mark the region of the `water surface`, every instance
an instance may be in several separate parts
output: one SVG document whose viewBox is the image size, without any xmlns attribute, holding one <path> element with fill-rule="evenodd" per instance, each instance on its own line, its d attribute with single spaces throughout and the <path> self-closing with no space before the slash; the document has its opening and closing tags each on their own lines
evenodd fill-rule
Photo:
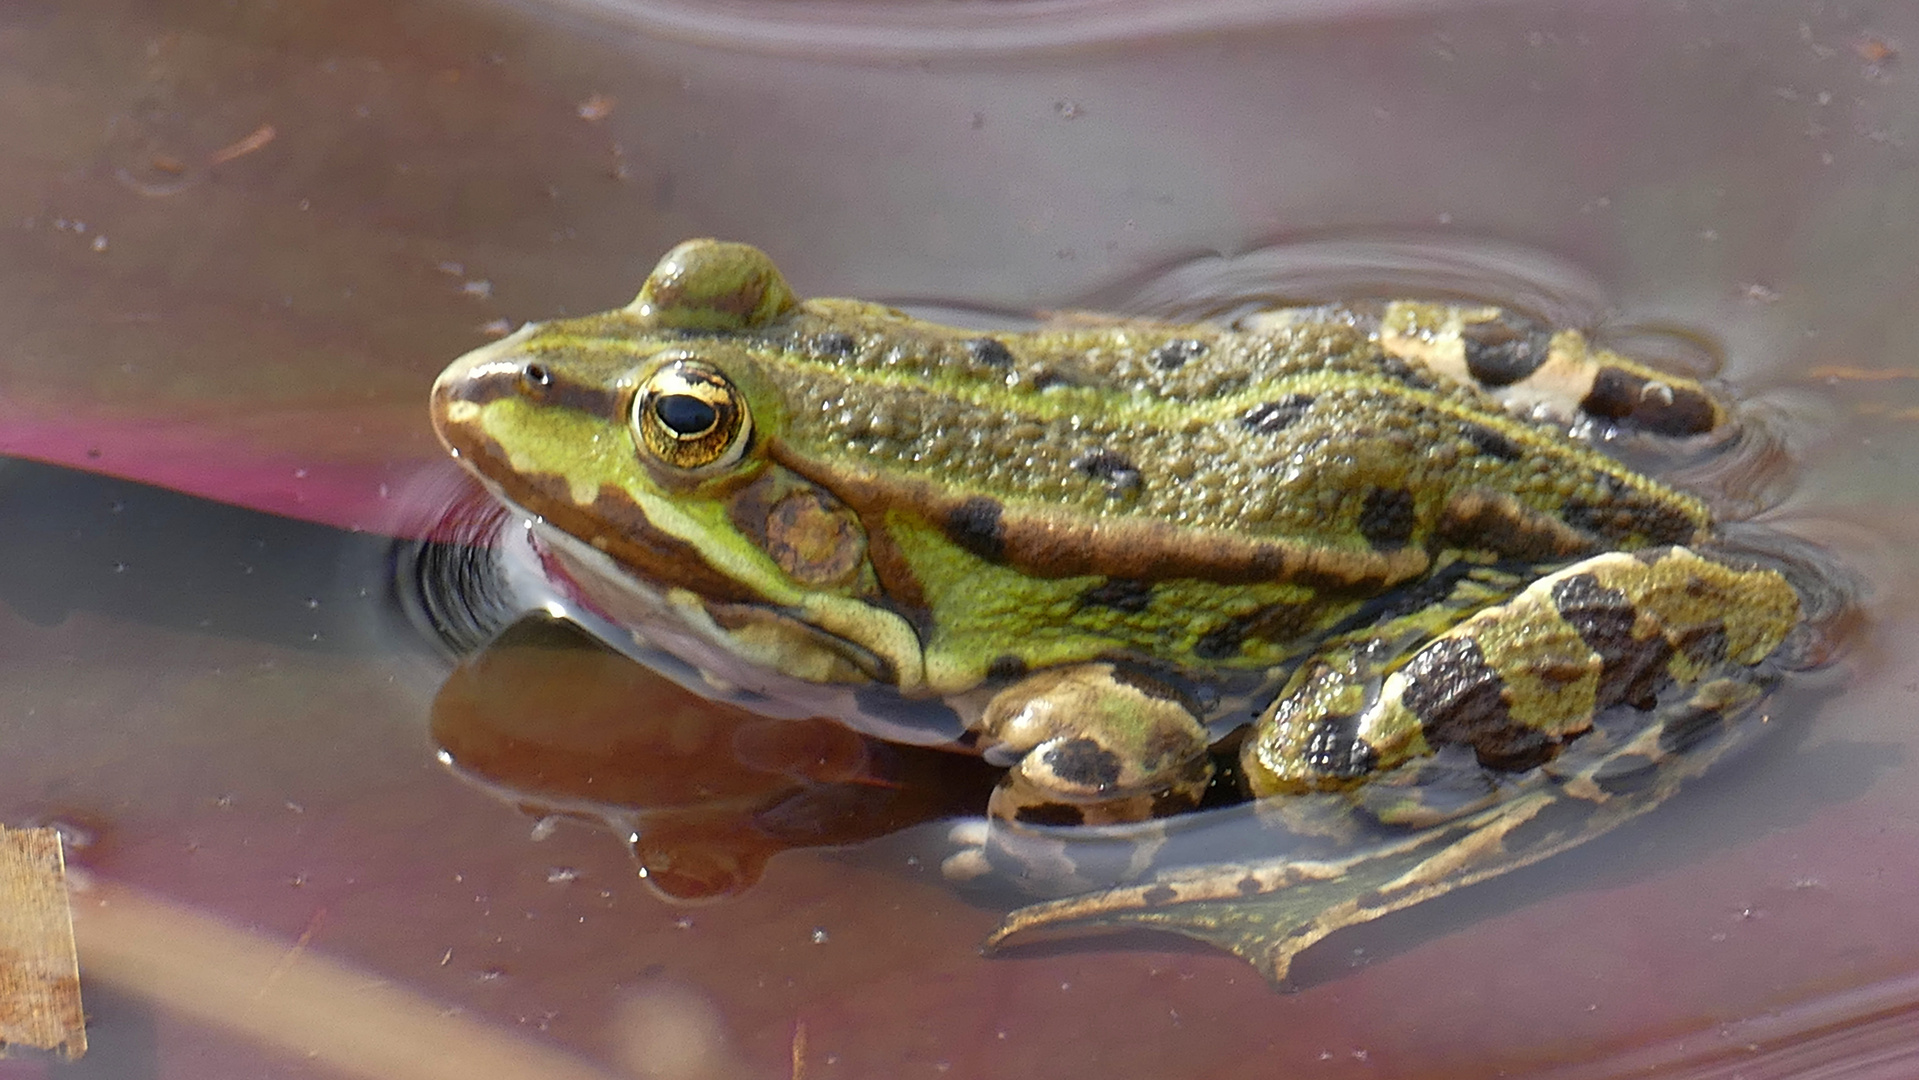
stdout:
<svg viewBox="0 0 1919 1080">
<path fill-rule="evenodd" d="M 0 467 L 8 528 L 0 561 L 0 819 L 70 828 L 94 1051 L 80 1065 L 8 1064 L 8 1076 L 432 1075 L 434 1054 L 478 1047 L 499 1075 L 1202 1077 L 1791 1074 L 1815 1064 L 1906 1061 L 1919 960 L 1908 914 L 1919 876 L 1912 595 L 1919 372 L 1915 92 L 1900 42 L 1919 42 L 1913 13 L 1787 3 L 1737 11 L 1661 3 L 1219 7 L 1175 18 L 1140 3 L 1103 31 L 1094 8 L 1063 4 L 727 6 L 712 33 L 617 4 L 19 2 L 0 7 L 0 329 L 0 450 L 45 462 Z M 867 295 L 992 311 L 1149 303 L 1174 269 L 1263 248 L 1368 244 L 1383 236 L 1452 237 L 1437 250 L 1523 251 L 1573 276 L 1519 275 L 1618 333 L 1692 334 L 1676 361 L 1710 366 L 1779 420 L 1794 467 L 1768 494 L 1768 523 L 1830 546 L 1867 578 L 1869 627 L 1848 661 L 1774 701 L 1779 733 L 1649 818 L 1567 856 L 1330 940 L 1302 961 L 1297 992 L 1277 995 L 1239 962 L 1162 938 L 1043 948 L 988 961 L 974 950 L 999 913 L 951 890 L 925 858 L 927 829 L 842 850 L 788 849 L 738 898 L 690 908 L 661 898 L 608 829 L 526 813 L 442 766 L 428 724 L 451 664 L 384 608 L 386 534 L 420 532 L 455 481 L 425 425 L 424 388 L 447 359 L 522 320 L 622 304 L 672 242 L 713 233 L 762 245 L 803 293 Z"/>
</svg>

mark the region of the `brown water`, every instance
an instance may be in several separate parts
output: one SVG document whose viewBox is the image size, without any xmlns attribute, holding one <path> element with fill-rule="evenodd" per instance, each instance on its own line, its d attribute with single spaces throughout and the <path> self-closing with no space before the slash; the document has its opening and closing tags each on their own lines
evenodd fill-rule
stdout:
<svg viewBox="0 0 1919 1080">
<path fill-rule="evenodd" d="M 93 1053 L 77 1066 L 9 1062 L 0 1076 L 542 1076 L 1072 1077 L 1796 1075 L 1820 1065 L 1900 1077 L 1919 1053 L 1919 951 L 1908 914 L 1919 882 L 1919 655 L 1911 648 L 1919 381 L 1919 169 L 1910 11 L 1803 4 L 1275 4 L 1015 3 L 666 5 L 17 0 L 0 7 L 0 432 L 5 449 L 306 518 L 303 523 L 44 466 L 0 467 L 8 533 L 0 563 L 0 821 L 66 823 L 89 888 L 77 902 Z M 661 250 L 706 233 L 765 246 L 800 290 L 1005 310 L 1092 303 L 1148 308 L 1199 258 L 1272 246 L 1317 256 L 1260 269 L 1275 292 L 1462 274 L 1479 289 L 1531 291 L 1622 333 L 1687 327 L 1678 362 L 1714 366 L 1768 414 L 1795 464 L 1767 521 L 1830 546 L 1870 582 L 1864 639 L 1842 666 L 1793 686 L 1768 712 L 1781 731 L 1644 821 L 1561 858 L 1330 940 L 1301 962 L 1299 990 L 1278 995 L 1237 961 L 1160 938 L 976 955 L 997 914 L 952 892 L 926 857 L 937 827 L 840 851 L 786 850 L 740 898 L 688 909 L 660 898 L 607 829 L 539 820 L 457 778 L 436 760 L 428 719 L 450 666 L 384 616 L 384 531 L 432 517 L 447 477 L 424 418 L 424 388 L 445 361 L 510 322 L 624 303 Z M 1378 266 L 1379 238 L 1448 257 L 1447 267 Z"/>
</svg>

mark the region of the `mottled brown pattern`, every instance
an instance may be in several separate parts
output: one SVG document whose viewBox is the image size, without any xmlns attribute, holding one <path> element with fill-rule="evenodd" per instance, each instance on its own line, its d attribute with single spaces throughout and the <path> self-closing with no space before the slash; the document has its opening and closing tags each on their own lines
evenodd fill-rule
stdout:
<svg viewBox="0 0 1919 1080">
<path fill-rule="evenodd" d="M 1378 766 L 1378 752 L 1357 737 L 1352 717 L 1329 717 L 1318 723 L 1307 740 L 1305 748 L 1306 765 L 1317 775 L 1343 780 L 1349 780 L 1369 776 Z"/>
<path fill-rule="evenodd" d="M 1673 650 L 1663 635 L 1653 634 L 1642 639 L 1632 634 L 1640 612 L 1622 591 L 1601 586 L 1592 574 L 1574 574 L 1553 585 L 1552 598 L 1559 615 L 1601 660 L 1602 669 L 1595 693 L 1595 708 L 1603 708 L 1623 702 L 1648 708 Z"/>
<path fill-rule="evenodd" d="M 1486 660 L 1475 641 L 1464 637 L 1447 637 L 1422 650 L 1401 670 L 1408 681 L 1401 702 L 1421 721 L 1427 742 L 1433 746 L 1458 745 L 1471 747 L 1483 766 L 1516 772 L 1548 761 L 1558 749 L 1556 741 L 1512 716 L 1504 700 L 1502 679 Z"/>
</svg>

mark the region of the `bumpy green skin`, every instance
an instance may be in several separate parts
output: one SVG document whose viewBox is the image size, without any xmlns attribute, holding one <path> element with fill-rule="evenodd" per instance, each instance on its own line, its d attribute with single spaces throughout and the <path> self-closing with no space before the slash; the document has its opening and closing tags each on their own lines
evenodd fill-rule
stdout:
<svg viewBox="0 0 1919 1080">
<path fill-rule="evenodd" d="M 1414 303 L 1279 312 L 1250 329 L 1128 321 L 989 335 L 929 323 L 851 299 L 796 301 L 765 256 L 745 246 L 695 240 L 669 254 L 628 309 L 536 326 L 456 362 L 435 385 L 435 427 L 464 463 L 507 499 L 599 551 L 727 654 L 815 683 L 883 683 L 904 699 L 947 699 L 1004 758 L 1041 754 L 1022 775 L 1078 809 L 1027 820 L 1095 820 L 1190 805 L 1208 730 L 1252 717 L 1236 694 L 1271 683 L 1242 764 L 1254 795 L 1347 788 L 1447 744 L 1471 745 L 1489 769 L 1531 769 L 1584 732 L 1594 710 L 1648 695 L 1655 683 L 1692 685 L 1765 657 L 1800 618 L 1793 590 L 1773 571 L 1734 569 L 1692 554 L 1714 531 L 1706 506 L 1567 436 L 1565 423 L 1583 414 L 1676 436 L 1712 432 L 1725 415 L 1695 383 L 1658 373 L 1497 309 Z M 751 416 L 749 442 L 710 469 L 671 468 L 635 445 L 633 401 L 664 366 L 694 362 L 724 374 Z M 1047 709 L 1097 718 L 1036 743 L 1004 736 Z M 1607 593 L 1597 613 L 1565 606 L 1549 589 L 1584 574 Z M 1710 611 L 1685 598 L 1694 587 L 1712 590 Z M 1608 559 L 1606 552 L 1657 551 L 1646 559 Z"/>
</svg>

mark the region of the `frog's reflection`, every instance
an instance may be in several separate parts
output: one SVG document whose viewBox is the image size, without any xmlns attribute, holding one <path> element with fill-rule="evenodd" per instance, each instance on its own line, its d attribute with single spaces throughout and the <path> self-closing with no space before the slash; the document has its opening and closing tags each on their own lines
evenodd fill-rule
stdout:
<svg viewBox="0 0 1919 1080">
<path fill-rule="evenodd" d="M 997 773 L 968 755 L 878 743 L 829 720 L 771 720 L 697 697 L 607 648 L 570 623 L 536 614 L 520 620 L 460 665 L 436 694 L 431 732 L 459 773 L 540 815 L 563 814 L 608 822 L 627 832 L 646 880 L 666 898 L 683 901 L 720 898 L 754 885 L 770 857 L 783 849 L 851 844 L 938 817 L 978 811 Z"/>
</svg>

